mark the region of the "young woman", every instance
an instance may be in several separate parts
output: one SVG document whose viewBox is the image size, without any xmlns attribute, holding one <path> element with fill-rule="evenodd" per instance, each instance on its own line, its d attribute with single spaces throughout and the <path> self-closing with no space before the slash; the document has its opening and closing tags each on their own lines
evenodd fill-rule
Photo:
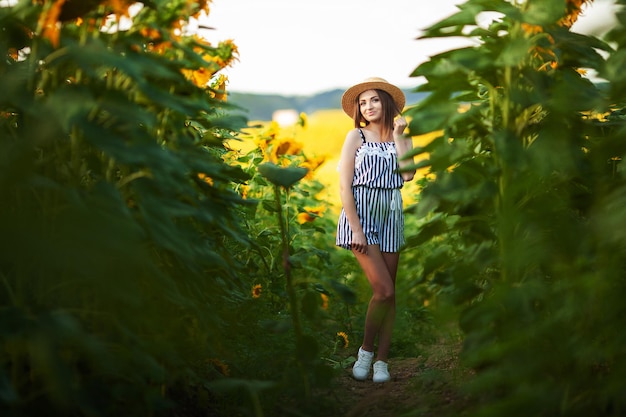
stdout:
<svg viewBox="0 0 626 417">
<path fill-rule="evenodd" d="M 336 244 L 353 252 L 371 286 L 373 293 L 368 305 L 362 344 L 352 370 L 355 379 L 364 380 L 368 378 L 374 357 L 375 343 L 377 338 L 378 345 L 376 361 L 373 365 L 373 382 L 387 382 L 390 378 L 387 363 L 395 314 L 395 285 L 400 249 L 404 242 L 404 218 L 400 191 L 405 181 L 413 180 L 414 172 L 399 171 L 399 167 L 412 164 L 412 160 L 401 160 L 404 154 L 412 148 L 412 139 L 404 134 L 407 123 L 403 117 L 399 117 L 405 105 L 405 96 L 400 89 L 381 78 L 370 78 L 347 89 L 342 98 L 342 108 L 354 121 L 355 128 L 348 132 L 341 153 L 339 168 L 342 209 L 338 222 Z"/>
</svg>

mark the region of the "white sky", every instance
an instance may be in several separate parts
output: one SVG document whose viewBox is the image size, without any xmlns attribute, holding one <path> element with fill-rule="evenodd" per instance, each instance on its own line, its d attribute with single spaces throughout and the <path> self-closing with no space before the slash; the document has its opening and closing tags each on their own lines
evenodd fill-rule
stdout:
<svg viewBox="0 0 626 417">
<path fill-rule="evenodd" d="M 214 30 L 199 30 L 199 34 L 214 44 L 221 40 L 232 39 L 239 49 L 239 60 L 225 72 L 229 78 L 229 91 L 294 95 L 313 94 L 337 88 L 344 88 L 371 76 L 380 76 L 401 87 L 416 87 L 419 79 L 408 77 L 413 70 L 432 55 L 468 44 L 466 39 L 416 40 L 422 29 L 456 12 L 456 6 L 465 0 L 317 0 L 212 0 L 210 16 L 200 22 Z M 586 10 L 575 27 L 579 31 L 597 30 L 606 26 L 613 17 L 611 0 L 596 0 Z"/>
</svg>

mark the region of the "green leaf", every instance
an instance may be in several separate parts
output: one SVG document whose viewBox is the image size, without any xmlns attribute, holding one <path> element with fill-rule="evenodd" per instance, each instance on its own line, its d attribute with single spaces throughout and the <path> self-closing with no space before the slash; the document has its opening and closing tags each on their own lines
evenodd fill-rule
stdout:
<svg viewBox="0 0 626 417">
<path fill-rule="evenodd" d="M 523 15 L 523 22 L 535 25 L 548 25 L 553 24 L 565 15 L 566 11 L 566 2 L 559 0 L 535 0 L 527 2 L 528 6 Z"/>
<path fill-rule="evenodd" d="M 355 304 L 357 300 L 356 292 L 350 287 L 339 282 L 335 280 L 329 280 L 330 283 L 334 291 L 339 294 L 339 295 L 344 302 L 351 305 Z"/>
<path fill-rule="evenodd" d="M 278 210 L 276 206 L 276 202 L 274 200 L 270 199 L 263 199 L 265 200 L 261 200 L 262 207 L 266 210 L 270 212 L 277 212 Z"/>
<path fill-rule="evenodd" d="M 449 226 L 442 214 L 438 213 L 428 222 L 423 225 L 415 235 L 410 236 L 407 240 L 406 247 L 417 247 L 437 236 L 447 233 L 449 230 Z"/>
<path fill-rule="evenodd" d="M 445 268 L 449 264 L 450 260 L 450 247 L 446 245 L 442 246 L 438 246 L 433 249 L 424 260 L 423 265 L 423 274 L 427 276 L 435 272 L 440 268 Z"/>
<path fill-rule="evenodd" d="M 470 0 L 456 6 L 461 10 L 426 29 L 425 33 L 421 38 L 441 37 L 452 36 L 468 36 L 463 29 L 467 26 L 476 26 L 476 16 L 483 12 L 498 12 L 515 19 L 519 19 L 521 15 L 520 9 L 505 0 Z"/>
<path fill-rule="evenodd" d="M 593 37 L 571 32 L 565 28 L 560 28 L 552 32 L 556 42 L 559 44 L 562 56 L 562 60 L 573 67 L 600 69 L 605 65 L 605 59 L 597 51 L 614 52 L 612 47 L 608 44 L 600 40 Z"/>
<path fill-rule="evenodd" d="M 421 105 L 409 113 L 411 118 L 409 125 L 409 129 L 412 135 L 417 135 L 424 134 L 444 129 L 447 125 L 450 118 L 458 111 L 458 106 L 454 101 L 446 100 L 424 100 L 428 102 Z"/>
<path fill-rule="evenodd" d="M 437 79 L 438 83 L 434 86 L 433 85 L 427 87 L 433 91 L 435 86 L 438 92 L 449 91 L 456 91 L 469 88 L 467 77 L 472 71 L 481 72 L 485 71 L 494 66 L 496 57 L 492 51 L 473 47 L 465 47 L 442 53 L 434 56 L 428 61 L 416 68 L 412 75 L 416 77 L 423 76 L 429 79 Z"/>
<path fill-rule="evenodd" d="M 433 25 L 426 30 L 424 35 L 419 38 L 421 39 L 434 37 L 451 36 L 463 36 L 462 30 L 465 25 L 476 25 L 476 18 L 477 10 L 474 8 L 467 8 Z"/>
<path fill-rule="evenodd" d="M 528 56 L 528 52 L 531 48 L 533 43 L 532 43 L 531 39 L 523 38 L 515 38 L 506 44 L 497 59 L 496 64 L 499 66 L 516 66 L 521 64 Z"/>
<path fill-rule="evenodd" d="M 290 187 L 302 179 L 308 172 L 308 168 L 298 167 L 280 167 L 270 162 L 259 165 L 258 170 L 260 174 L 274 184 L 286 188 Z"/>
</svg>

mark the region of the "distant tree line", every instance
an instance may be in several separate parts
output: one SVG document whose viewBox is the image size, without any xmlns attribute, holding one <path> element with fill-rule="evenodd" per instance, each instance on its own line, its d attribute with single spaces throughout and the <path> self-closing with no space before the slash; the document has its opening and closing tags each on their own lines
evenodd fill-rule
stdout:
<svg viewBox="0 0 626 417">
<path fill-rule="evenodd" d="M 241 112 L 250 120 L 271 120 L 273 114 L 276 110 L 287 109 L 294 109 L 299 112 L 303 112 L 309 114 L 318 110 L 331 109 L 339 109 L 342 96 L 344 89 L 335 89 L 308 96 L 296 95 L 264 94 L 257 94 L 237 92 L 229 92 L 229 101 L 241 108 Z M 413 93 L 410 89 L 404 91 L 407 96 L 407 103 L 412 104 L 420 102 L 426 93 Z"/>
</svg>

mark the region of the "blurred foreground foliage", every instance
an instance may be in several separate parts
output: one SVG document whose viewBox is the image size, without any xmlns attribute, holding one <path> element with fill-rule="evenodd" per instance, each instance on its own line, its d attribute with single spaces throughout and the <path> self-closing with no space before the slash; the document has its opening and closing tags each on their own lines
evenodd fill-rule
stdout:
<svg viewBox="0 0 626 417">
<path fill-rule="evenodd" d="M 623 382 L 626 377 L 626 336 L 619 326 L 626 314 L 626 242 L 624 233 L 626 180 L 622 162 L 626 150 L 625 87 L 623 68 L 626 34 L 624 10 L 618 10 L 619 25 L 602 40 L 570 31 L 584 1 L 547 0 L 518 2 L 470 0 L 459 6 L 459 12 L 425 30 L 424 38 L 463 36 L 479 39 L 479 45 L 441 53 L 416 68 L 413 74 L 427 79 L 417 90 L 429 93 L 429 97 L 410 110 L 412 134 L 438 130 L 441 134 L 426 146 L 415 150 L 415 154 L 427 153 L 431 175 L 413 211 L 422 221 L 416 233 L 409 237 L 408 252 L 421 267 L 420 281 L 432 288 L 440 303 L 457 306 L 463 337 L 462 363 L 476 372 L 464 389 L 473 399 L 467 416 L 617 416 L 626 414 Z M 478 26 L 476 16 L 488 12 L 497 17 L 488 25 Z M 584 74 L 598 75 L 595 83 Z M 423 252 L 424 244 L 436 249 Z"/>
<path fill-rule="evenodd" d="M 227 99 L 225 77 L 219 72 L 237 59 L 237 47 L 229 40 L 214 46 L 196 35 L 187 35 L 187 21 L 209 11 L 207 1 L 22 1 L 0 8 L 0 47 L 4 58 L 0 64 L 0 349 L 0 414 L 4 416 L 45 415 L 49 416 L 246 415 L 278 415 L 291 408 L 319 410 L 325 404 L 314 401 L 310 387 L 327 386 L 336 368 L 327 365 L 347 359 L 353 293 L 344 282 L 355 266 L 341 266 L 348 252 L 331 251 L 334 225 L 318 195 L 323 187 L 311 175 L 322 162 L 289 147 L 292 141 L 261 131 L 252 136 L 264 144 L 243 155 L 227 146 L 238 139 L 248 122 Z M 274 194 L 274 186 L 256 171 L 261 164 L 275 164 L 279 173 L 308 172 L 311 178 L 291 180 L 284 191 Z M 291 321 L 295 308 L 303 318 L 296 338 Z M 281 236 L 275 213 L 284 213 L 288 230 Z M 290 286 L 285 285 L 286 266 L 297 269 Z M 283 237 L 287 237 L 287 259 L 282 259 Z M 295 298 L 290 303 L 285 295 L 290 288 Z"/>
</svg>

